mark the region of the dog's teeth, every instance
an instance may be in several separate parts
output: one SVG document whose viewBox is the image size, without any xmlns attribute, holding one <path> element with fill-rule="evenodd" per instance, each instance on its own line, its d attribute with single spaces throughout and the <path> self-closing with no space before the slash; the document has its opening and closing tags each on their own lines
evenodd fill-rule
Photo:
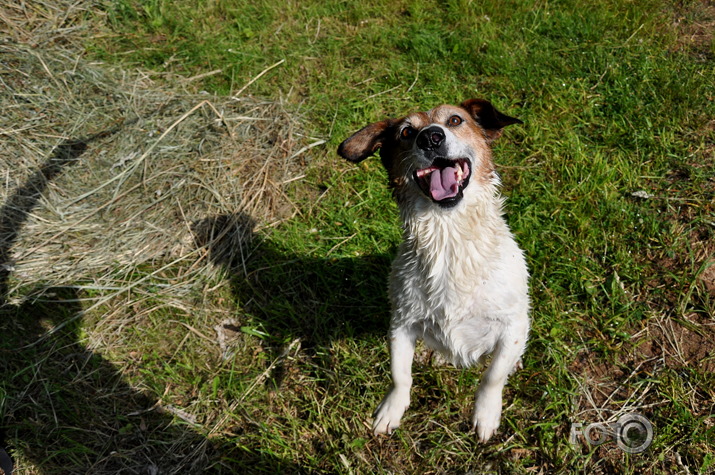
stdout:
<svg viewBox="0 0 715 475">
<path fill-rule="evenodd" d="M 459 183 L 461 181 L 464 173 L 463 172 L 461 166 L 458 164 L 456 168 L 456 179 Z"/>
</svg>

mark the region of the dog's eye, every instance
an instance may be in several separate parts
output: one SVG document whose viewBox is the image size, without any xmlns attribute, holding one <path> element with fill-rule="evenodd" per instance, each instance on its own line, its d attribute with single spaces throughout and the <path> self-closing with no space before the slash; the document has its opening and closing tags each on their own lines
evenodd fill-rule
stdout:
<svg viewBox="0 0 715 475">
<path fill-rule="evenodd" d="M 460 125 L 463 121 L 462 118 L 456 115 L 449 117 L 448 124 L 450 126 L 456 126 Z"/>
<path fill-rule="evenodd" d="M 400 134 L 403 139 L 408 139 L 414 136 L 415 132 L 416 132 L 414 128 L 410 126 L 406 126 L 401 130 Z"/>
</svg>

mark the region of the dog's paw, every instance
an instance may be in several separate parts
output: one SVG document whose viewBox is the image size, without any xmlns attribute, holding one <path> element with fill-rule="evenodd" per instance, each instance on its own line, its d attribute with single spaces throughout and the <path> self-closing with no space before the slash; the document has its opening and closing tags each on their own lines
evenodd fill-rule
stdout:
<svg viewBox="0 0 715 475">
<path fill-rule="evenodd" d="M 391 434 L 392 430 L 398 428 L 402 417 L 409 404 L 409 393 L 399 392 L 393 389 L 383 400 L 378 406 L 373 415 L 373 431 L 375 435 L 382 434 Z"/>
<path fill-rule="evenodd" d="M 481 443 L 487 442 L 497 430 L 500 424 L 501 410 L 502 403 L 500 394 L 490 395 L 486 393 L 482 393 L 478 395 L 475 405 L 472 421 L 473 431 L 475 429 Z"/>
</svg>

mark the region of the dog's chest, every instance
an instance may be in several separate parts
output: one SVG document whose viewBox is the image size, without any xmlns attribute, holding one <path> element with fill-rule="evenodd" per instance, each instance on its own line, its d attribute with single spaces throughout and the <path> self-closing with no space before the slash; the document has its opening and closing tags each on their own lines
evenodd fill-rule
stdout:
<svg viewBox="0 0 715 475">
<path fill-rule="evenodd" d="M 486 286 L 499 266 L 502 259 L 500 241 L 512 239 L 505 225 L 499 218 L 488 226 L 478 226 L 464 219 L 439 219 L 433 215 L 432 219 L 410 221 L 406 222 L 404 239 L 400 247 L 400 251 L 393 265 L 393 282 L 402 288 L 397 292 L 403 292 L 409 288 L 416 289 L 414 297 L 423 301 L 433 312 L 443 310 L 448 317 L 458 317 L 458 312 L 470 312 L 473 302 L 482 300 L 482 293 L 486 291 Z"/>
<path fill-rule="evenodd" d="M 509 326 L 509 316 L 514 314 L 515 306 L 526 306 L 526 269 L 522 254 L 505 225 L 501 220 L 486 231 L 467 236 L 455 234 L 451 226 L 432 226 L 427 233 L 408 233 L 393 264 L 390 291 L 393 308 L 393 326 L 409 326 L 430 346 L 440 351 L 457 365 L 471 366 L 479 357 L 492 351 L 496 342 Z"/>
</svg>

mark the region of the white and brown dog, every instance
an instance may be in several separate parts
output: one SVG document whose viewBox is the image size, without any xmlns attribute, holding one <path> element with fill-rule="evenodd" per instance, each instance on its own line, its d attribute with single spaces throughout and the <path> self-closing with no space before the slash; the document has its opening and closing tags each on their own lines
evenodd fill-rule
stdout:
<svg viewBox="0 0 715 475">
<path fill-rule="evenodd" d="M 366 126 L 343 142 L 338 149 L 339 155 L 352 162 L 360 162 L 378 150 L 400 209 L 404 238 L 392 267 L 389 290 L 392 309 L 390 333 L 392 388 L 375 411 L 373 427 L 375 433 L 389 433 L 398 426 L 410 400 L 411 369 L 416 339 L 421 337 L 428 346 L 440 352 L 458 366 L 472 366 L 492 354 L 491 362 L 478 387 L 472 422 L 481 441 L 486 441 L 496 432 L 500 421 L 503 389 L 508 377 L 520 363 L 529 331 L 528 272 L 523 253 L 517 245 L 502 215 L 502 199 L 498 193 L 499 179 L 493 164 L 490 144 L 507 125 L 522 122 L 501 113 L 486 100 L 470 99 L 458 106 L 443 105 L 426 112 L 418 112 L 399 119 L 388 119 Z"/>
</svg>

